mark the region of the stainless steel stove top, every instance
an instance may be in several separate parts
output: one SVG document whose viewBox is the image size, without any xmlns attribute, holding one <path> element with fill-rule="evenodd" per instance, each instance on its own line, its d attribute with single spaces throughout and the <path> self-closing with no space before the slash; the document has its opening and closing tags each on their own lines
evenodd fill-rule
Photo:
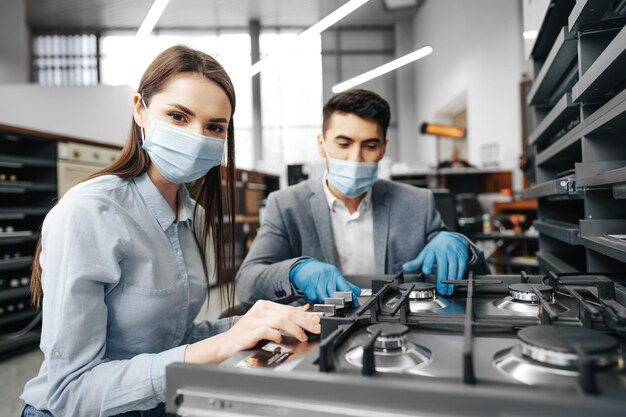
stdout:
<svg viewBox="0 0 626 417">
<path fill-rule="evenodd" d="M 479 416 L 499 414 L 556 416 L 623 415 L 626 408 L 626 369 L 623 363 L 626 344 L 626 290 L 616 277 L 589 275 L 511 275 L 469 276 L 466 280 L 454 282 L 456 289 L 452 297 L 441 297 L 434 293 L 434 277 L 378 275 L 347 277 L 367 290 L 357 306 L 340 293 L 314 309 L 322 316 L 322 336 L 308 345 L 308 353 L 298 356 L 299 347 L 286 347 L 289 357 L 271 369 L 240 369 L 255 352 L 243 352 L 218 367 L 195 367 L 188 365 L 174 365 L 168 369 L 168 410 L 184 415 L 249 415 L 333 416 L 338 415 L 451 415 Z M 207 406 L 212 398 L 217 407 Z"/>
</svg>

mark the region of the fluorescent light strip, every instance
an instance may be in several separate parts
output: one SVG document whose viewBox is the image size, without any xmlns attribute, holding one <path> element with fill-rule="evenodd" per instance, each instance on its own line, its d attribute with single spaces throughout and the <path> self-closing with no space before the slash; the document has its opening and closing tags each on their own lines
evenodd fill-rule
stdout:
<svg viewBox="0 0 626 417">
<path fill-rule="evenodd" d="M 417 50 L 367 72 L 348 80 L 335 85 L 332 89 L 332 93 L 339 93 L 385 74 L 419 59 L 431 54 L 434 49 L 430 46 L 426 46 Z"/>
<path fill-rule="evenodd" d="M 138 30 L 135 37 L 145 37 L 149 36 L 168 4 L 170 0 L 154 0 L 152 5 Z"/>
<path fill-rule="evenodd" d="M 285 49 L 262 59 L 253 64 L 250 69 L 250 77 L 251 77 L 262 71 L 271 61 L 275 59 L 277 55 L 281 55 L 293 50 L 302 39 L 313 35 L 318 35 L 366 3 L 371 0 L 351 0 L 346 3 L 298 35 L 290 45 Z"/>
<path fill-rule="evenodd" d="M 529 40 L 533 40 L 537 38 L 538 36 L 538 31 L 536 30 L 531 30 L 527 31 L 524 31 L 523 34 L 523 38 Z"/>
</svg>

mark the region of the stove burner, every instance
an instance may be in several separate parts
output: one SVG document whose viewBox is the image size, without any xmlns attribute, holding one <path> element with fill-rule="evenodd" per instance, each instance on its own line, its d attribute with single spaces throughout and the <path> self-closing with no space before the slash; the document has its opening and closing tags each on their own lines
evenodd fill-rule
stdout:
<svg viewBox="0 0 626 417">
<path fill-rule="evenodd" d="M 493 303 L 496 307 L 502 310 L 507 310 L 519 315 L 528 316 L 537 316 L 539 312 L 539 300 L 532 287 L 539 289 L 538 290 L 541 294 L 546 295 L 546 297 L 557 312 L 563 312 L 569 309 L 557 302 L 553 297 L 554 293 L 552 287 L 540 284 L 533 284 L 519 283 L 513 284 L 508 287 L 510 295 Z"/>
<path fill-rule="evenodd" d="M 417 283 L 402 284 L 398 286 L 400 288 L 405 291 L 413 287 L 413 289 L 409 295 L 409 300 L 423 300 L 436 298 L 435 297 L 436 284 L 428 283 L 417 282 Z"/>
<path fill-rule="evenodd" d="M 587 355 L 591 358 L 596 367 L 604 367 L 614 365 L 619 361 L 619 343 L 613 337 L 590 329 L 574 327 L 540 326 L 532 326 L 518 331 L 518 337 L 521 342 L 522 354 L 538 362 L 553 366 L 569 368 L 576 368 L 579 364 L 579 359 L 576 349 L 576 345 Z"/>
<path fill-rule="evenodd" d="M 436 296 L 436 285 L 432 283 L 415 282 L 417 283 L 407 283 L 399 285 L 398 286 L 399 291 L 404 295 L 412 286 L 413 288 L 409 295 L 409 308 L 412 313 L 431 311 L 435 311 L 448 306 L 448 303 Z M 400 296 L 390 299 L 390 301 L 386 304 L 392 309 L 399 300 Z"/>
<path fill-rule="evenodd" d="M 534 385 L 544 385 L 564 387 L 576 386 L 580 374 L 579 367 L 579 356 L 576 349 L 581 349 L 590 360 L 596 369 L 602 369 L 609 375 L 620 373 L 619 360 L 619 341 L 606 334 L 585 328 L 556 326 L 533 326 L 522 329 L 518 332 L 519 345 L 499 352 L 494 359 L 494 366 L 502 372 L 523 383 Z"/>
<path fill-rule="evenodd" d="M 518 301 L 523 301 L 537 303 L 539 300 L 532 287 L 536 288 L 540 293 L 552 295 L 551 294 L 553 291 L 552 287 L 546 285 L 536 284 L 529 284 L 520 283 L 516 284 L 513 284 L 508 287 L 511 296 L 513 300 Z"/>
<path fill-rule="evenodd" d="M 389 323 L 382 323 L 368 326 L 366 330 L 370 337 L 380 330 L 380 333 L 374 343 L 374 347 L 375 367 L 377 372 L 398 373 L 422 373 L 421 368 L 431 362 L 431 351 L 423 347 L 412 343 L 407 340 L 407 335 L 410 329 L 405 325 Z M 358 345 L 349 349 L 345 354 L 345 359 L 351 364 L 360 368 L 363 366 L 363 345 Z"/>
<path fill-rule="evenodd" d="M 374 348 L 385 351 L 401 349 L 406 346 L 406 335 L 410 329 L 407 326 L 399 324 L 393 324 L 385 323 L 383 324 L 376 324 L 368 326 L 366 330 L 371 335 L 375 334 L 379 329 L 381 332 L 374 343 Z"/>
</svg>

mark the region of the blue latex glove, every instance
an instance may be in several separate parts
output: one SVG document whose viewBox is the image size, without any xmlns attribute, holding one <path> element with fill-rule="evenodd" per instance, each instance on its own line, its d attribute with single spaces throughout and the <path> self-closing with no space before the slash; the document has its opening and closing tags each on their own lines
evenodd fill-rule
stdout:
<svg viewBox="0 0 626 417">
<path fill-rule="evenodd" d="M 467 242 L 461 237 L 452 233 L 443 231 L 438 233 L 424 248 L 414 260 L 408 262 L 403 265 L 403 271 L 409 273 L 414 273 L 421 270 L 424 274 L 431 274 L 435 265 L 437 268 L 437 292 L 443 295 L 451 295 L 455 289 L 453 285 L 440 284 L 442 280 L 458 280 L 463 278 L 466 269 L 469 256 Z"/>
<path fill-rule="evenodd" d="M 339 270 L 333 265 L 325 263 L 310 258 L 302 261 L 292 268 L 289 275 L 291 283 L 304 293 L 309 300 L 314 303 L 323 303 L 324 298 L 332 297 L 333 293 L 339 291 L 353 293 L 354 306 L 358 305 L 358 301 L 356 297 L 360 295 L 362 289 L 350 283 L 344 278 Z"/>
</svg>

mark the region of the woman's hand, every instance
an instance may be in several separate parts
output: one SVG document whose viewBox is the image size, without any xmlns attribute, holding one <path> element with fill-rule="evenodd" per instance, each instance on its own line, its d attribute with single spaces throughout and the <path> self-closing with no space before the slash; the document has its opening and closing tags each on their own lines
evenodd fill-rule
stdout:
<svg viewBox="0 0 626 417">
<path fill-rule="evenodd" d="M 321 332 L 320 319 L 317 315 L 307 313 L 308 305 L 297 307 L 287 306 L 264 300 L 260 300 L 226 332 L 188 346 L 185 353 L 185 362 L 192 363 L 218 363 L 230 357 L 239 351 L 249 349 L 256 345 L 260 340 L 268 340 L 279 344 L 282 340 L 282 333 L 290 334 L 302 342 L 308 340 L 304 330 L 317 334 Z"/>
</svg>

